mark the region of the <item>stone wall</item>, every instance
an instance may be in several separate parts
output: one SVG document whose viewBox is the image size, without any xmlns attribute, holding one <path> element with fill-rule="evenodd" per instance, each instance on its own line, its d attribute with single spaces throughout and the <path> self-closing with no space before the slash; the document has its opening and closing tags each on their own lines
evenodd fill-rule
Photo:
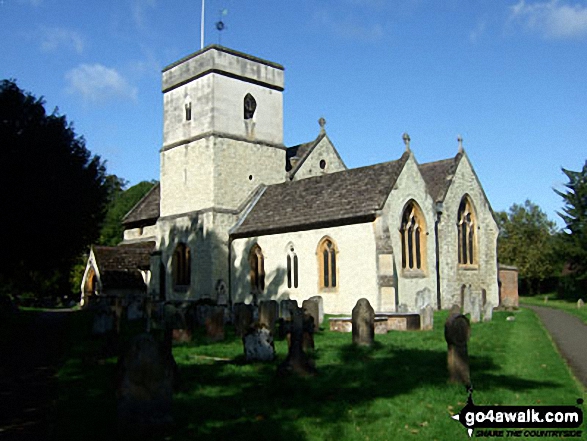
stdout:
<svg viewBox="0 0 587 441">
<path fill-rule="evenodd" d="M 293 180 L 297 180 L 328 173 L 346 170 L 346 167 L 337 153 L 334 147 L 326 135 L 315 147 L 297 171 L 293 179 Z M 321 161 L 324 161 L 324 168 L 321 168 Z"/>
</svg>

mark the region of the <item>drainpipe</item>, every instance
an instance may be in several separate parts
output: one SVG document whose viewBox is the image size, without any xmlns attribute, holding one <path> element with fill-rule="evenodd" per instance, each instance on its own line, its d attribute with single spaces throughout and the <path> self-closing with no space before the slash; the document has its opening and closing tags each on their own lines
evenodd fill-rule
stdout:
<svg viewBox="0 0 587 441">
<path fill-rule="evenodd" d="M 228 285 L 227 289 L 228 293 L 228 306 L 232 308 L 232 285 L 231 281 L 232 275 L 232 242 L 233 240 L 231 235 L 229 235 L 228 242 Z"/>
<path fill-rule="evenodd" d="M 439 240 L 439 225 L 441 217 L 443 210 L 443 202 L 439 201 L 435 204 L 436 213 L 437 217 L 435 223 L 435 244 L 436 266 L 437 292 L 437 306 L 438 310 L 442 309 L 441 300 L 440 270 L 440 263 Z"/>
</svg>

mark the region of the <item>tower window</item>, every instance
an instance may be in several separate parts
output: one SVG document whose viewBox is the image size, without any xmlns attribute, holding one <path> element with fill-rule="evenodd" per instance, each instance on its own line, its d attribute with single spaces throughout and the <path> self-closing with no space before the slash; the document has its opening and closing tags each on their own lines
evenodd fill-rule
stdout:
<svg viewBox="0 0 587 441">
<path fill-rule="evenodd" d="M 191 121 L 192 117 L 192 105 L 191 101 L 189 101 L 185 103 L 185 117 L 186 121 Z"/>
<path fill-rule="evenodd" d="M 257 105 L 256 101 L 253 96 L 249 93 L 248 92 L 244 98 L 244 119 L 247 120 L 253 119 L 254 114 L 256 110 Z"/>
<path fill-rule="evenodd" d="M 176 286 L 189 286 L 191 281 L 191 262 L 190 249 L 183 243 L 179 243 L 174 251 L 173 260 L 173 268 L 174 282 Z"/>
<path fill-rule="evenodd" d="M 425 224 L 423 216 L 417 204 L 413 200 L 406 206 L 402 218 L 402 222 L 400 230 L 402 245 L 402 268 L 408 270 L 421 270 L 425 261 Z"/>
</svg>

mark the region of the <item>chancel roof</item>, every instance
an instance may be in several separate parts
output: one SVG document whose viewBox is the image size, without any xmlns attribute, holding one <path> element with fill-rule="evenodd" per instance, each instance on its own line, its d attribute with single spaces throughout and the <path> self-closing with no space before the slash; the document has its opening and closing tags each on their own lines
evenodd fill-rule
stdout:
<svg viewBox="0 0 587 441">
<path fill-rule="evenodd" d="M 451 184 L 463 153 L 458 153 L 455 157 L 443 160 L 421 164 L 419 165 L 419 169 L 426 183 L 429 193 L 435 202 L 439 202 L 443 201 Z"/>
<path fill-rule="evenodd" d="M 373 220 L 377 211 L 382 208 L 409 156 L 406 151 L 399 160 L 348 170 L 268 186 L 253 207 L 233 230 L 231 234 L 235 237 L 243 237 L 259 234 L 271 234 L 285 231 L 311 229 L 364 221 Z"/>
<path fill-rule="evenodd" d="M 160 184 L 156 183 L 153 187 L 125 216 L 122 221 L 123 225 L 129 227 L 133 224 L 154 224 L 159 217 L 160 213 Z"/>
<path fill-rule="evenodd" d="M 144 288 L 144 282 L 139 270 L 148 270 L 150 267 L 150 257 L 155 247 L 155 241 L 148 241 L 139 243 L 119 245 L 115 247 L 97 246 L 92 247 L 96 264 L 97 265 L 103 287 L 110 288 Z"/>
</svg>

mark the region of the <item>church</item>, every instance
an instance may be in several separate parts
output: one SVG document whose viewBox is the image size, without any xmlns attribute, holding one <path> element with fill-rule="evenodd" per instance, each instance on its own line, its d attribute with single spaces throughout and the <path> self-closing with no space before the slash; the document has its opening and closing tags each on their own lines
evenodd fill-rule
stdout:
<svg viewBox="0 0 587 441">
<path fill-rule="evenodd" d="M 448 309 L 454 304 L 463 304 L 465 292 L 498 306 L 497 226 L 491 206 L 460 140 L 455 157 L 420 164 L 411 150 L 409 135 L 403 134 L 403 155 L 392 161 L 349 170 L 326 133 L 325 120 L 320 118 L 317 137 L 307 143 L 288 147 L 283 144 L 283 112 L 284 66 L 213 44 L 162 69 L 164 113 L 163 144 L 160 150 L 160 182 L 124 217 L 124 239 L 118 247 L 92 246 L 82 284 L 82 305 L 92 296 L 147 295 L 163 301 L 187 302 L 205 299 L 224 305 L 286 299 L 301 301 L 317 295 L 322 296 L 325 313 L 349 314 L 359 298 L 366 298 L 377 312 L 417 312 L 417 308 L 427 303 L 438 309 Z"/>
</svg>

